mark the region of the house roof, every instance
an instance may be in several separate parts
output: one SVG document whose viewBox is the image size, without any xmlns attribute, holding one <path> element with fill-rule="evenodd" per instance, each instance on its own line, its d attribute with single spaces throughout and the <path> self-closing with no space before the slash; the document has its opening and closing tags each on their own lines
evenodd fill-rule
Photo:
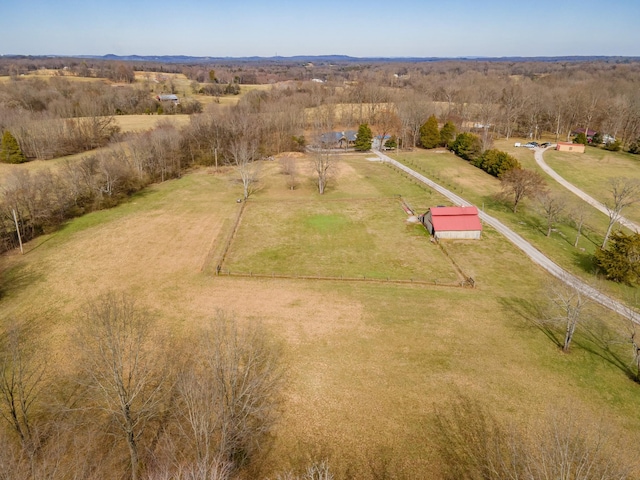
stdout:
<svg viewBox="0 0 640 480">
<path fill-rule="evenodd" d="M 329 132 L 323 133 L 320 137 L 320 142 L 324 144 L 337 143 L 346 140 L 350 142 L 354 142 L 357 136 L 357 132 L 352 130 L 347 131 L 339 131 Z"/>
<path fill-rule="evenodd" d="M 475 231 L 482 230 L 482 226 L 478 214 L 477 207 L 471 206 L 469 207 L 440 207 L 430 208 L 431 216 L 431 221 L 435 231 Z"/>
<path fill-rule="evenodd" d="M 158 95 L 157 98 L 162 101 L 169 101 L 169 100 L 173 101 L 177 101 L 178 99 L 178 97 L 174 94 L 160 94 L 162 95 Z"/>
<path fill-rule="evenodd" d="M 589 129 L 585 131 L 585 129 L 583 128 L 576 128 L 573 132 L 577 134 L 581 133 L 585 133 L 587 137 L 588 136 L 595 136 L 597 132 L 593 130 Z"/>
</svg>

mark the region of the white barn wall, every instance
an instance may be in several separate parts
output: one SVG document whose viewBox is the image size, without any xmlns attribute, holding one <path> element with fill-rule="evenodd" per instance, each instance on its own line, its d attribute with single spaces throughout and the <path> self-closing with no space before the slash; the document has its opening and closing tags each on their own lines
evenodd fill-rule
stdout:
<svg viewBox="0 0 640 480">
<path fill-rule="evenodd" d="M 441 231 L 435 233 L 435 238 L 438 239 L 480 239 L 481 235 L 481 231 Z"/>
</svg>

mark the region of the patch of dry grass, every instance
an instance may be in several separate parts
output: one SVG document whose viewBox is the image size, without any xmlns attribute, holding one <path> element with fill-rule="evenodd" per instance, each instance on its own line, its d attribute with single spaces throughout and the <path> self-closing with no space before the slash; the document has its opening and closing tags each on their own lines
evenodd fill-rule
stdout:
<svg viewBox="0 0 640 480">
<path fill-rule="evenodd" d="M 174 115 L 119 115 L 114 117 L 116 123 L 120 128 L 122 132 L 137 132 L 155 129 L 159 123 L 168 123 L 178 128 L 188 125 L 190 121 L 190 115 L 180 114 Z"/>
</svg>

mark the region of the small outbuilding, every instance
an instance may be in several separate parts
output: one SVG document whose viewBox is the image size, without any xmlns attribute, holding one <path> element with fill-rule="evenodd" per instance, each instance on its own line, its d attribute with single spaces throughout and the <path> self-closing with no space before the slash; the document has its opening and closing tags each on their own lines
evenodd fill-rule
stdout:
<svg viewBox="0 0 640 480">
<path fill-rule="evenodd" d="M 473 206 L 467 207 L 431 207 L 420 219 L 424 226 L 435 239 L 479 239 L 482 231 L 482 225 L 480 221 L 477 207 Z"/>
<path fill-rule="evenodd" d="M 177 105 L 178 104 L 180 103 L 178 98 L 177 95 L 173 94 L 161 94 L 156 96 L 156 100 L 162 102 L 171 102 Z"/>
<path fill-rule="evenodd" d="M 585 145 L 580 143 L 558 142 L 556 148 L 557 151 L 567 152 L 584 153 L 585 151 Z"/>
</svg>

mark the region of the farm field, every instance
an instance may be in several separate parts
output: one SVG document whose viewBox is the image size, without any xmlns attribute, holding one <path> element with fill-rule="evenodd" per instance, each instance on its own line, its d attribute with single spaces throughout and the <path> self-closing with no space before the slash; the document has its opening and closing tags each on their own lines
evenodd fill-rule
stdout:
<svg viewBox="0 0 640 480">
<path fill-rule="evenodd" d="M 577 232 L 574 226 L 565 218 L 578 208 L 584 208 L 583 202 L 547 176 L 537 166 L 532 153 L 527 149 L 509 147 L 503 142 L 496 142 L 496 148 L 503 149 L 516 156 L 524 167 L 536 170 L 545 176 L 549 190 L 565 199 L 566 205 L 564 212 L 565 220 L 557 222 L 550 237 L 546 237 L 546 225 L 538 204 L 533 199 L 525 199 L 524 203 L 517 214 L 513 214 L 509 204 L 496 198 L 501 190 L 499 180 L 487 174 L 465 161 L 448 152 L 418 150 L 411 152 L 400 152 L 394 157 L 460 195 L 501 220 L 560 265 L 572 272 L 583 277 L 609 294 L 626 302 L 634 296 L 634 289 L 617 283 L 599 280 L 593 276 L 594 266 L 592 262 L 593 253 L 601 244 L 607 225 L 607 216 L 593 209 L 588 207 L 586 220 L 579 242 L 578 248 L 574 247 Z"/>
<path fill-rule="evenodd" d="M 576 155 L 566 152 L 546 151 L 544 160 L 560 175 L 596 199 L 603 203 L 610 201 L 610 188 L 609 179 L 617 177 L 640 181 L 640 160 L 637 155 L 618 152 L 610 152 L 597 148 L 587 147 L 585 153 Z M 636 222 L 640 222 L 640 205 L 635 204 L 628 207 L 623 211 L 623 215 Z"/>
<path fill-rule="evenodd" d="M 122 132 L 137 132 L 151 130 L 157 128 L 159 124 L 167 123 L 176 127 L 179 128 L 188 124 L 191 116 L 183 114 L 176 114 L 174 115 L 122 115 L 114 116 L 115 122 L 120 128 Z"/>
<path fill-rule="evenodd" d="M 70 222 L 60 230 L 29 243 L 23 256 L 14 251 L 0 257 L 0 322 L 11 318 L 40 319 L 47 333 L 52 362 L 63 368 L 71 361 L 66 354 L 80 306 L 110 289 L 131 293 L 158 318 L 166 336 L 179 335 L 203 324 L 221 308 L 244 322 L 262 322 L 284 345 L 288 373 L 284 405 L 268 460 L 267 470 L 300 469 L 312 459 L 327 459 L 338 477 L 371 478 L 385 466 L 408 478 L 439 478 L 438 462 L 430 432 L 435 408 L 444 408 L 462 393 L 482 400 L 505 422 L 526 422 L 567 405 L 612 428 L 622 445 L 636 445 L 639 439 L 638 387 L 592 338 L 579 328 L 573 352 L 566 356 L 532 320 L 552 280 L 493 230 L 486 228 L 480 241 L 450 241 L 444 247 L 461 269 L 476 280 L 476 288 L 385 283 L 214 276 L 215 257 L 229 237 L 238 211 L 241 188 L 232 169 L 203 169 L 150 188 L 114 209 L 96 212 Z M 417 226 L 407 226 L 397 195 L 419 211 L 444 202 L 440 196 L 412 182 L 389 167 L 354 155 L 342 157 L 325 196 L 315 194 L 308 158 L 297 156 L 301 182 L 296 190 L 289 190 L 276 162 L 264 162 L 258 191 L 248 200 L 225 264 L 226 268 L 268 273 L 317 273 L 329 276 L 354 275 L 456 279 L 451 263 Z M 448 154 L 417 155 L 413 158 L 475 201 L 495 191 L 495 181 L 482 172 L 467 172 Z M 626 327 L 611 314 L 592 305 L 593 327 L 613 335 Z M 628 345 L 611 346 L 625 359 Z"/>
</svg>

